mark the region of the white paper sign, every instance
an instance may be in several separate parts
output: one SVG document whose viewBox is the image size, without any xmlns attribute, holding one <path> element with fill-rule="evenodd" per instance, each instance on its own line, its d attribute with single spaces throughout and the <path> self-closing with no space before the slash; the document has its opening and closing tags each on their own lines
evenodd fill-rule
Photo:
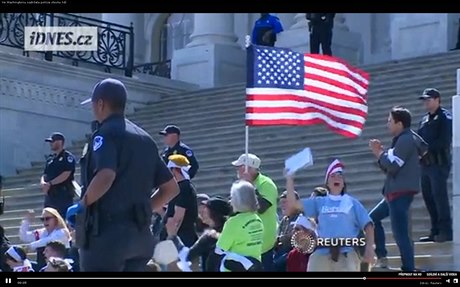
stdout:
<svg viewBox="0 0 460 287">
<path fill-rule="evenodd" d="M 297 171 L 303 168 L 305 168 L 313 165 L 313 157 L 310 148 L 305 148 L 305 149 L 298 153 L 286 159 L 285 164 L 285 168 L 287 172 L 287 175 L 291 175 L 295 173 Z"/>
</svg>

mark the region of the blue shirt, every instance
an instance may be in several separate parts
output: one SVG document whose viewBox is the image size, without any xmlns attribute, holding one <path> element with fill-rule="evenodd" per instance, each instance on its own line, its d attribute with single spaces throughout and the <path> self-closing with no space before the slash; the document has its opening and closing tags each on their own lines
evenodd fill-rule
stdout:
<svg viewBox="0 0 460 287">
<path fill-rule="evenodd" d="M 267 29 L 271 29 L 276 34 L 277 34 L 283 31 L 283 28 L 280 21 L 278 17 L 272 15 L 268 15 L 268 16 L 258 19 L 255 23 L 252 34 L 252 40 L 253 44 L 258 45 L 264 44 L 258 42 L 257 39 L 260 39 L 259 32 L 267 31 Z"/>
<path fill-rule="evenodd" d="M 358 200 L 348 195 L 338 196 L 314 197 L 303 200 L 304 211 L 304 215 L 308 217 L 318 218 L 318 225 L 317 232 L 319 238 L 357 238 L 360 232 L 368 223 L 372 222 L 367 211 Z M 321 254 L 329 254 L 329 248 L 320 248 L 315 251 Z M 351 252 L 354 247 L 341 247 L 341 253 Z"/>
</svg>

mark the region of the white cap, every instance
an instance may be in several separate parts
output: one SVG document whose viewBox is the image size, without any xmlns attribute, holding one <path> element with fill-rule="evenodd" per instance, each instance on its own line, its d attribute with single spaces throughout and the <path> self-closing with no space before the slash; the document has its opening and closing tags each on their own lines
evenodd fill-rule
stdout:
<svg viewBox="0 0 460 287">
<path fill-rule="evenodd" d="M 249 167 L 258 169 L 259 167 L 260 169 L 261 161 L 256 155 L 252 154 L 248 153 L 250 154 L 242 154 L 238 159 L 238 160 L 232 162 L 232 165 L 237 167 L 240 166 L 246 165 Z"/>
<path fill-rule="evenodd" d="M 299 215 L 296 220 L 295 222 L 291 222 L 292 225 L 297 226 L 301 226 L 305 228 L 306 229 L 312 230 L 314 231 L 315 229 L 313 225 L 308 218 L 302 215 Z"/>
</svg>

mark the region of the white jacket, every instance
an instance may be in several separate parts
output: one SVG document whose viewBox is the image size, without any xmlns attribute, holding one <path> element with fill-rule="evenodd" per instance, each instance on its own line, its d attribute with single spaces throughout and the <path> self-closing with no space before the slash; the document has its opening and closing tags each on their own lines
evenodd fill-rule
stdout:
<svg viewBox="0 0 460 287">
<path fill-rule="evenodd" d="M 70 248 L 70 239 L 67 235 L 64 229 L 56 229 L 49 233 L 45 228 L 39 229 L 33 231 L 29 231 L 30 225 L 29 220 L 23 220 L 20 227 L 19 232 L 19 236 L 21 241 L 25 242 L 30 244 L 31 249 L 35 249 L 45 247 L 49 242 L 54 241 L 59 241 L 63 243 L 67 247 L 65 248 Z"/>
</svg>

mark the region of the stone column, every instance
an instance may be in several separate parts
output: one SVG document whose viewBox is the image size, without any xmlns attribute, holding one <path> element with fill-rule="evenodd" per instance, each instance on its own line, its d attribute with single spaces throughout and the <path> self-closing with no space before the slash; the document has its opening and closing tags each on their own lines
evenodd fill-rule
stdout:
<svg viewBox="0 0 460 287">
<path fill-rule="evenodd" d="M 236 45 L 237 36 L 234 33 L 234 15 L 231 13 L 196 13 L 194 16 L 194 31 L 190 37 L 192 41 L 186 47 L 191 47 L 210 44 Z"/>
<path fill-rule="evenodd" d="M 290 29 L 303 28 L 307 27 L 308 25 L 308 23 L 306 17 L 306 13 L 296 13 L 294 17 L 294 23 L 290 28 Z"/>
<path fill-rule="evenodd" d="M 143 64 L 145 57 L 144 20 L 144 13 L 102 13 L 102 21 L 113 23 L 129 27 L 133 22 L 134 34 L 134 64 Z"/>
<path fill-rule="evenodd" d="M 353 32 L 347 27 L 345 14 L 336 14 L 335 19 L 332 42 L 332 47 L 333 55 L 343 58 L 354 64 L 359 63 L 360 61 L 360 55 L 362 43 L 361 35 L 359 33 Z M 276 46 L 290 48 L 297 52 L 306 53 L 310 51 L 308 24 L 306 17 L 306 13 L 297 13 L 294 17 L 294 24 L 283 32 L 279 34 Z"/>
<path fill-rule="evenodd" d="M 398 59 L 409 58 L 433 54 L 446 52 L 452 48 L 454 43 L 454 28 L 456 23 L 455 14 L 443 13 L 393 13 L 391 21 L 392 59 Z"/>
<path fill-rule="evenodd" d="M 245 65 L 246 57 L 244 49 L 236 43 L 237 39 L 234 33 L 234 15 L 231 13 L 198 13 L 194 15 L 194 30 L 191 36 L 192 41 L 188 44 L 186 48 L 175 51 L 172 60 L 172 78 L 196 84 L 206 88 L 220 86 L 245 81 L 246 77 Z"/>
<path fill-rule="evenodd" d="M 454 261 L 454 265 L 452 270 L 460 270 L 460 68 L 457 71 L 457 95 L 453 97 L 453 178 L 453 198 L 452 202 L 453 208 L 453 212 L 452 216 L 453 220 L 454 249 L 453 255 Z"/>
</svg>

